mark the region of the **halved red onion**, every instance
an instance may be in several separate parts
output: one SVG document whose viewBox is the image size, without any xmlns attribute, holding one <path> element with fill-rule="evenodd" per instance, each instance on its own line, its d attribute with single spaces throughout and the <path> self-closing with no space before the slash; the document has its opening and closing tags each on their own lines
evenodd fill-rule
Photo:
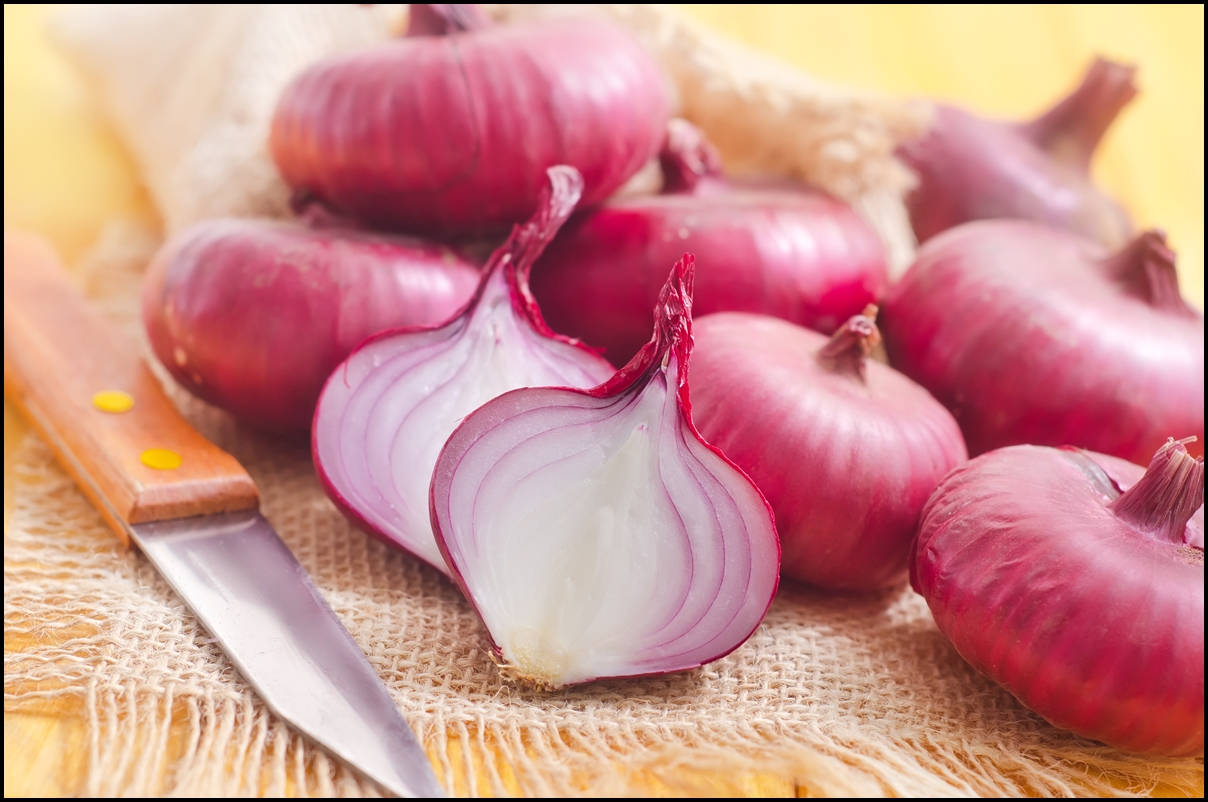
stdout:
<svg viewBox="0 0 1208 802">
<path fill-rule="evenodd" d="M 514 229 L 508 240 L 491 256 L 473 299 L 454 317 L 442 326 L 397 329 L 371 338 L 354 351 L 330 376 L 319 398 L 313 428 L 312 450 L 316 468 L 330 497 L 349 516 L 368 531 L 419 556 L 442 571 L 447 570 L 433 540 L 428 511 L 428 492 L 434 463 L 445 440 L 467 413 L 499 394 L 518 387 L 552 385 L 595 386 L 613 373 L 607 361 L 577 342 L 553 333 L 546 325 L 528 289 L 527 278 L 533 262 L 572 211 L 582 192 L 582 178 L 574 167 L 560 166 L 547 170 L 548 182 L 533 218 Z"/>
<path fill-rule="evenodd" d="M 676 266 L 658 301 L 653 339 L 607 383 L 588 391 L 561 388 L 528 388 L 504 394 L 471 413 L 450 438 L 436 464 L 431 491 L 432 521 L 442 553 L 490 634 L 496 660 L 507 677 L 542 687 L 558 687 L 602 678 L 655 674 L 694 668 L 728 654 L 750 636 L 765 615 L 777 588 L 779 546 L 769 505 L 748 477 L 699 435 L 691 420 L 687 370 L 691 345 L 692 257 L 686 255 Z"/>
</svg>

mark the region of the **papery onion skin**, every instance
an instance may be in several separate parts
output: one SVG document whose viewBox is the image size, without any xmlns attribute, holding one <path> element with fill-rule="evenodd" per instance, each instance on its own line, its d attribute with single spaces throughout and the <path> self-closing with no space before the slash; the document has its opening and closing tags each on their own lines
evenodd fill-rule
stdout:
<svg viewBox="0 0 1208 802">
<path fill-rule="evenodd" d="M 937 104 L 928 132 L 898 149 L 900 157 L 918 174 L 919 184 L 906 200 L 915 233 L 921 243 L 942 231 L 968 221 L 993 218 L 1028 219 L 1067 229 L 1112 247 L 1122 244 L 1134 230 L 1128 216 L 1119 203 L 1096 187 L 1089 176 L 1089 164 L 1096 146 L 1116 116 L 1136 94 L 1133 67 L 1097 58 L 1073 93 L 1035 120 L 1021 124 L 985 119 L 953 105 Z"/>
<path fill-rule="evenodd" d="M 306 433 L 322 385 L 333 368 L 365 338 L 380 331 L 402 325 L 421 325 L 443 320 L 467 301 L 478 281 L 478 269 L 455 250 L 433 243 L 342 228 L 315 209 L 311 225 L 254 219 L 223 219 L 200 222 L 170 239 L 155 256 L 144 279 L 142 294 L 143 322 L 155 355 L 178 381 L 196 395 L 258 428 L 283 433 Z"/>
<path fill-rule="evenodd" d="M 700 316 L 721 311 L 744 311 L 772 315 L 828 333 L 879 297 L 889 284 L 885 250 L 874 230 L 844 202 L 808 188 L 745 185 L 723 180 L 715 151 L 688 124 L 674 120 L 661 156 L 665 187 L 663 194 L 618 198 L 573 217 L 533 270 L 533 291 L 552 326 L 602 349 L 613 364 L 623 365 L 649 337 L 649 310 L 655 302 L 667 266 L 686 250 L 697 255 L 695 311 Z"/>
<path fill-rule="evenodd" d="M 533 261 L 570 213 L 581 194 L 583 181 L 575 169 L 559 165 L 547 171 L 547 186 L 531 219 L 522 225 L 490 257 L 473 297 L 451 318 L 436 326 L 403 328 L 384 332 L 365 341 L 331 373 L 315 410 L 311 454 L 327 495 L 348 517 L 372 535 L 412 553 L 442 571 L 447 570 L 434 542 L 429 521 L 428 487 L 438 451 L 461 418 L 492 397 L 516 387 L 550 384 L 592 386 L 612 375 L 611 365 L 588 347 L 550 331 L 528 290 L 527 273 Z"/>
<path fill-rule="evenodd" d="M 771 509 L 754 484 L 717 449 L 702 439 L 692 423 L 688 384 L 688 361 L 691 350 L 691 257 L 686 255 L 675 267 L 656 308 L 655 336 L 606 383 L 592 389 L 530 388 L 511 391 L 487 403 L 466 418 L 446 443 L 434 471 L 431 493 L 431 519 L 442 552 L 456 580 L 488 630 L 495 658 L 507 678 L 548 689 L 606 678 L 640 676 L 686 670 L 725 656 L 748 639 L 765 615 L 778 586 L 779 550 Z M 574 590 L 584 593 L 579 602 L 591 610 L 637 605 L 614 638 L 588 644 L 592 653 L 585 665 L 542 630 L 494 610 L 487 597 L 517 560 L 557 560 L 572 549 L 574 532 L 536 530 L 509 552 L 491 527 L 502 518 L 486 508 L 501 492 L 487 482 L 505 482 L 503 499 L 521 499 L 531 521 L 549 492 L 527 504 L 525 482 L 545 471 L 550 483 L 575 476 L 583 459 L 588 467 L 577 488 L 585 494 L 601 486 L 614 457 L 593 450 L 604 447 L 599 435 L 619 419 L 625 448 L 646 436 L 657 442 L 653 493 L 667 528 L 642 518 L 649 529 L 627 545 L 674 545 L 671 535 L 683 536 L 691 554 L 670 559 L 633 559 L 620 542 L 593 540 L 593 548 L 610 550 L 592 557 L 615 582 L 596 592 L 559 583 L 574 578 L 555 571 L 525 585 L 523 592 L 545 581 L 554 589 L 541 610 L 561 610 L 572 606 Z M 574 495 L 552 494 L 559 508 L 578 509 Z M 493 547 L 489 571 L 470 557 Z M 649 403 L 660 409 L 654 422 L 640 418 Z M 712 515 L 700 516 L 701 493 L 707 496 Z M 530 465 L 536 445 L 545 463 Z M 625 414 L 638 414 L 639 425 L 630 427 Z M 462 496 L 471 489 L 476 497 L 470 506 Z M 591 507 L 596 522 L 607 511 Z M 566 547 L 549 546 L 552 537 Z M 505 449 L 497 462 L 490 454 Z"/>
<path fill-rule="evenodd" d="M 1181 444 L 1170 444 L 1189 471 L 1184 495 L 1199 503 L 1198 519 L 1176 521 L 1164 532 L 1154 532 L 1117 515 L 1110 506 L 1121 496 L 1108 478 L 1129 473 L 1135 486 L 1140 465 L 1122 471 L 1119 460 L 1090 452 L 1023 445 L 1000 449 L 971 460 L 947 476 L 924 509 L 911 566 L 912 586 L 926 599 L 938 626 L 964 658 L 1054 725 L 1125 750 L 1174 756 L 1202 754 L 1204 695 L 1203 461 L 1195 466 Z"/>
<path fill-rule="evenodd" d="M 283 91 L 271 125 L 271 153 L 286 182 L 374 225 L 430 235 L 471 235 L 492 233 L 527 218 L 537 201 L 545 169 L 558 163 L 577 167 L 586 180 L 582 204 L 599 202 L 616 190 L 657 152 L 670 107 L 665 81 L 656 63 L 627 33 L 606 20 L 572 19 L 493 26 L 481 15 L 471 15 L 470 28 L 438 35 L 431 18 L 442 14 L 440 6 L 425 6 L 420 32 L 370 50 L 329 58 L 305 70 Z"/>
<path fill-rule="evenodd" d="M 967 457 L 957 422 L 926 390 L 885 364 L 864 355 L 876 346 L 875 306 L 852 318 L 832 339 L 779 319 L 745 313 L 718 313 L 700 318 L 696 324 L 693 372 L 694 419 L 706 440 L 718 447 L 754 480 L 773 507 L 782 544 L 782 575 L 830 589 L 864 591 L 895 585 L 905 580 L 910 549 L 922 507 L 943 476 Z M 840 349 L 827 357 L 827 343 Z"/>
<path fill-rule="evenodd" d="M 1204 429 L 1204 318 L 1179 296 L 1173 256 L 1160 231 L 1144 232 L 1115 254 L 1084 238 L 1036 223 L 1003 220 L 968 223 L 944 233 L 921 248 L 914 264 L 887 295 L 880 323 L 892 364 L 931 391 L 957 417 L 971 455 L 1012 444 L 1075 445 L 1143 464 L 1171 434 L 1184 433 L 1198 437 L 1191 450 L 1201 454 Z"/>
</svg>

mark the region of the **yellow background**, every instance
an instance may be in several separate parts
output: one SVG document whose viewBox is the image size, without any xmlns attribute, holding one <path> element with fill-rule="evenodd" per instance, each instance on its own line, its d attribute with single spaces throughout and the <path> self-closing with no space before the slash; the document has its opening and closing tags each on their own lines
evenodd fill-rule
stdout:
<svg viewBox="0 0 1208 802">
<path fill-rule="evenodd" d="M 1185 294 L 1202 309 L 1204 290 L 1204 11 L 1202 6 L 757 6 L 689 5 L 682 8 L 734 36 L 832 82 L 903 95 L 943 98 L 998 116 L 1023 117 L 1037 113 L 1072 86 L 1095 54 L 1137 63 L 1141 93 L 1108 134 L 1093 168 L 1098 181 L 1126 204 L 1138 225 L 1163 227 L 1180 255 L 1180 275 Z M 149 201 L 137 181 L 131 161 L 74 74 L 44 40 L 41 25 L 49 10 L 43 6 L 4 6 L 4 223 L 46 233 L 69 261 L 82 254 L 108 219 L 120 216 L 155 219 Z M 80 723 L 55 717 L 5 714 L 5 795 L 56 794 L 72 789 L 64 783 L 80 766 Z M 792 782 L 768 778 L 746 782 L 738 790 L 753 795 L 793 795 Z M 27 434 L 5 404 L 6 520 L 8 505 L 8 461 L 13 441 Z"/>
</svg>

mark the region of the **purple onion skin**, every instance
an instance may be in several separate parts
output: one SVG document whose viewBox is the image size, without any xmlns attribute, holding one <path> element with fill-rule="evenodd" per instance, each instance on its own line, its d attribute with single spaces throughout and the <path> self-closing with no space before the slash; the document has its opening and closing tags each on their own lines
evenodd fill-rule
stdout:
<svg viewBox="0 0 1208 802">
<path fill-rule="evenodd" d="M 772 505 L 782 545 L 782 575 L 830 589 L 868 591 L 901 583 L 906 577 L 910 547 L 922 507 L 942 477 L 967 458 L 964 443 L 954 418 L 920 386 L 883 363 L 852 353 L 850 365 L 829 363 L 817 357 L 829 340 L 823 335 L 772 317 L 742 313 L 719 313 L 699 318 L 695 329 L 693 415 L 701 434 L 748 474 Z"/>
<path fill-rule="evenodd" d="M 1080 86 L 1048 112 L 1032 122 L 1020 124 L 986 119 L 951 105 L 937 105 L 933 122 L 924 136 L 901 147 L 898 153 L 916 173 L 920 182 L 907 199 L 913 228 L 920 242 L 961 223 L 980 219 L 1003 218 L 1027 219 L 1066 229 L 1113 247 L 1122 244 L 1134 230 L 1126 212 L 1117 202 L 1094 186 L 1088 171 L 1094 149 L 1118 113 L 1136 94 L 1133 68 L 1100 59 L 1089 69 Z"/>
<path fill-rule="evenodd" d="M 881 323 L 891 364 L 924 386 L 954 413 L 972 455 L 1013 444 L 1074 445 L 1144 464 L 1168 436 L 1181 433 L 1198 436 L 1192 453 L 1201 453 L 1204 433 L 1204 318 L 1179 296 L 1173 255 L 1159 232 L 1145 232 L 1115 255 L 1076 235 L 1029 221 L 976 221 L 951 230 L 923 245 L 914 264 L 886 296 Z"/>
<path fill-rule="evenodd" d="M 576 167 L 585 178 L 583 205 L 599 202 L 614 192 L 658 151 L 670 106 L 664 78 L 654 60 L 623 30 L 603 20 L 564 20 L 494 26 L 473 14 L 469 30 L 453 30 L 444 35 L 412 35 L 370 50 L 331 58 L 304 71 L 284 91 L 272 121 L 271 152 L 287 183 L 376 226 L 435 235 L 491 234 L 526 218 L 537 203 L 547 167 L 562 163 Z M 421 33 L 436 33 L 427 14 L 422 19 Z"/>
<path fill-rule="evenodd" d="M 700 316 L 722 311 L 746 311 L 774 316 L 829 333 L 881 295 L 889 283 L 884 249 L 874 231 L 845 203 L 818 192 L 747 188 L 705 178 L 693 191 L 614 200 L 571 220 L 533 270 L 533 290 L 552 327 L 602 349 L 615 365 L 625 363 L 649 337 L 650 315 L 668 265 L 686 250 L 698 255 L 695 308 Z"/>
<path fill-rule="evenodd" d="M 1008 689 L 1018 700 L 1056 726 L 1128 751 L 1178 756 L 1202 754 L 1204 695 L 1204 606 L 1202 462 L 1200 466 L 1200 508 L 1180 539 L 1159 538 L 1117 517 L 1107 505 L 1121 493 L 1094 470 L 1096 464 L 1114 478 L 1126 475 L 1134 482 L 1145 469 L 1105 455 L 1033 446 L 1012 446 L 977 457 L 946 476 L 924 509 L 911 565 L 911 584 L 927 601 L 938 626 L 966 661 Z"/>
<path fill-rule="evenodd" d="M 433 324 L 447 319 L 469 299 L 479 281 L 476 268 L 449 248 L 412 239 L 330 228 L 313 229 L 292 223 L 245 219 L 229 219 L 200 222 L 169 241 L 155 257 L 144 280 L 142 303 L 144 325 L 156 357 L 182 385 L 200 398 L 225 409 L 255 428 L 284 433 L 306 433 L 324 381 L 339 362 L 369 335 L 398 326 Z"/>
</svg>

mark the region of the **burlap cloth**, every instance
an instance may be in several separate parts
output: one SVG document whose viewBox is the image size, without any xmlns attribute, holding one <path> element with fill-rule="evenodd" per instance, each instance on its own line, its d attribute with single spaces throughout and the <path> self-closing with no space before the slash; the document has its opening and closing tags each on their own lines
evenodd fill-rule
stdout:
<svg viewBox="0 0 1208 802">
<path fill-rule="evenodd" d="M 425 745 L 446 788 L 470 795 L 709 795 L 756 772 L 794 778 L 802 794 L 872 796 L 1098 796 L 1152 793 L 1203 794 L 1203 759 L 1155 760 L 1123 753 L 1054 729 L 964 663 L 936 629 L 922 600 L 906 588 L 872 596 L 835 596 L 787 583 L 755 636 L 733 654 L 699 670 L 666 677 L 608 682 L 552 693 L 531 692 L 502 682 L 479 623 L 454 587 L 435 571 L 357 531 L 328 503 L 315 478 L 306 446 L 264 438 L 165 382 L 171 394 L 195 427 L 244 463 L 263 493 L 263 510 L 367 655 Z M 87 719 L 87 765 L 77 793 L 88 795 L 376 795 L 378 789 L 294 734 L 263 707 L 165 582 L 141 555 L 121 548 L 39 439 L 29 437 L 12 452 L 5 485 L 12 513 L 5 531 L 5 710 L 38 711 L 73 701 Z M 136 287 L 159 234 L 116 224 L 81 267 L 89 295 L 114 321 L 139 337 Z M 159 199 L 169 221 L 188 218 Z M 145 169 L 148 154 L 131 140 Z"/>
</svg>

